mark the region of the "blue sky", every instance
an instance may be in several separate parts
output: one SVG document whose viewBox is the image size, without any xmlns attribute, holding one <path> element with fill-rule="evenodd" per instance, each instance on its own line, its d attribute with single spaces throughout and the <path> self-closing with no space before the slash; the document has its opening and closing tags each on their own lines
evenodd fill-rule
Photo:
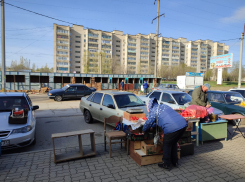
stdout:
<svg viewBox="0 0 245 182">
<path fill-rule="evenodd" d="M 142 33 L 143 34 L 156 33 L 156 21 L 151 25 L 152 19 L 156 17 L 157 5 L 154 5 L 154 0 L 65 0 L 5 0 L 5 2 L 39 13 L 69 22 L 91 28 L 107 31 L 120 30 L 125 33 L 132 34 Z M 182 37 L 187 38 L 187 40 L 208 39 L 217 41 L 240 38 L 245 22 L 245 0 L 240 0 L 161 0 L 160 9 L 160 14 L 165 13 L 165 17 L 160 17 L 160 23 L 159 32 L 162 36 L 175 38 Z M 33 14 L 5 4 L 6 28 L 6 63 L 9 67 L 11 60 L 19 60 L 21 56 L 31 60 L 31 64 L 34 63 L 39 67 L 43 66 L 47 63 L 49 67 L 53 67 L 53 23 L 65 25 L 69 24 L 57 21 Z M 225 44 L 230 46 L 230 53 L 234 53 L 234 61 L 239 60 L 240 48 L 240 40 L 233 40 L 229 41 L 223 41 Z M 245 54 L 242 62 L 245 63 Z"/>
</svg>

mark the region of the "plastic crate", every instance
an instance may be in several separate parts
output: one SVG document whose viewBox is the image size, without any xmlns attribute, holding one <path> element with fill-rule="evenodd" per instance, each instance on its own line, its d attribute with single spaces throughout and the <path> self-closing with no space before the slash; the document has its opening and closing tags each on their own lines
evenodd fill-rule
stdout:
<svg viewBox="0 0 245 182">
<path fill-rule="evenodd" d="M 135 133 L 132 131 L 127 130 L 126 133 L 127 140 L 128 139 L 132 141 L 142 141 L 147 139 L 147 134 L 143 133 L 142 134 L 136 133 Z"/>
</svg>

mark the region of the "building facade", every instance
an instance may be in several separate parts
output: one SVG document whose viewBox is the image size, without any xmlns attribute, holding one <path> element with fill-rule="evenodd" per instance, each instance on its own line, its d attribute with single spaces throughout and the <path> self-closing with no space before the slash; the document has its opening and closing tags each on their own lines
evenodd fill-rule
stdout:
<svg viewBox="0 0 245 182">
<path fill-rule="evenodd" d="M 153 74 L 155 62 L 156 43 L 155 39 L 157 35 L 153 34 L 144 35 L 140 34 L 135 35 L 123 34 L 123 32 L 115 30 L 111 32 L 108 32 L 100 30 L 88 29 L 78 25 L 71 26 L 73 27 L 54 24 L 54 72 L 67 73 L 103 73 L 101 67 L 103 63 L 101 53 L 102 51 L 104 59 L 107 59 L 117 63 L 117 66 L 112 69 L 117 69 L 118 73 L 123 74 Z M 189 41 L 185 38 L 181 38 L 175 39 L 171 38 L 159 37 L 158 49 L 157 68 L 161 68 L 162 65 L 167 66 L 175 66 L 184 63 L 188 66 L 195 68 L 197 72 L 206 72 L 210 66 L 210 57 L 218 55 L 227 54 L 229 50 L 229 47 L 223 43 L 214 42 L 211 40 L 203 40 Z"/>
</svg>

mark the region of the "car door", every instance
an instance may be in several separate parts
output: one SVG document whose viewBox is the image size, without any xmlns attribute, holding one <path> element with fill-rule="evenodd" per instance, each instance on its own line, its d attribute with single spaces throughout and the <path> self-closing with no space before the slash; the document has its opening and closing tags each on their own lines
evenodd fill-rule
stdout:
<svg viewBox="0 0 245 182">
<path fill-rule="evenodd" d="M 85 94 L 86 95 L 90 95 L 92 92 L 92 90 L 86 86 L 84 86 Z"/>
<path fill-rule="evenodd" d="M 163 93 L 162 95 L 161 102 L 159 103 L 164 104 L 165 104 L 171 107 L 172 108 L 179 108 L 176 104 L 175 100 L 173 99 L 171 95 L 167 93 Z"/>
<path fill-rule="evenodd" d="M 76 97 L 77 93 L 77 87 L 76 86 L 72 86 L 67 89 L 66 90 L 64 94 L 64 98 L 71 99 L 75 99 L 77 96 Z"/>
<path fill-rule="evenodd" d="M 104 122 L 104 118 L 107 118 L 113 115 L 116 115 L 116 108 L 115 103 L 112 96 L 108 94 L 104 94 L 104 95 L 101 107 L 100 114 L 101 112 L 100 119 L 100 120 Z"/>
<path fill-rule="evenodd" d="M 77 86 L 77 93 L 76 97 L 79 98 L 80 98 L 86 95 L 85 88 L 85 86 L 81 85 L 82 86 Z"/>
<path fill-rule="evenodd" d="M 91 114 L 94 119 L 101 121 L 100 117 L 101 109 L 101 102 L 103 95 L 103 93 L 95 93 L 91 100 L 90 104 L 89 105 L 89 109 Z"/>
<path fill-rule="evenodd" d="M 225 113 L 223 114 L 227 114 L 230 112 L 226 109 L 226 105 L 223 95 L 224 94 L 211 92 L 207 94 L 208 100 L 210 102 L 211 106 L 216 108 L 219 109 Z"/>
</svg>

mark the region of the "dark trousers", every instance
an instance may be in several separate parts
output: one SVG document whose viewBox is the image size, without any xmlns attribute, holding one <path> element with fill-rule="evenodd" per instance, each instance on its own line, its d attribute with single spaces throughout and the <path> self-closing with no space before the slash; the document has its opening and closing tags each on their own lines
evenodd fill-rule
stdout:
<svg viewBox="0 0 245 182">
<path fill-rule="evenodd" d="M 175 132 L 167 134 L 164 134 L 163 143 L 163 156 L 162 161 L 163 159 L 164 164 L 169 166 L 171 163 L 174 164 L 178 163 L 177 148 L 177 143 L 178 141 L 182 136 L 186 130 L 186 126 L 185 128 L 178 130 Z"/>
</svg>

